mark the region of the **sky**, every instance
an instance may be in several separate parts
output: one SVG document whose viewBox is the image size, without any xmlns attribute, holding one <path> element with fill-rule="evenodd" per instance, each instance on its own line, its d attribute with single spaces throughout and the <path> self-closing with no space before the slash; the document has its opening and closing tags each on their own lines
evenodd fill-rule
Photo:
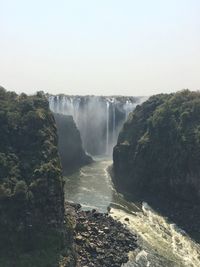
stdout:
<svg viewBox="0 0 200 267">
<path fill-rule="evenodd" d="M 200 0 L 89 0 L 0 0 L 0 85 L 7 89 L 30 94 L 40 90 L 55 94 L 63 93 L 67 94 L 122 95 L 150 95 L 158 93 L 172 92 L 186 88 L 193 90 L 200 90 Z"/>
</svg>

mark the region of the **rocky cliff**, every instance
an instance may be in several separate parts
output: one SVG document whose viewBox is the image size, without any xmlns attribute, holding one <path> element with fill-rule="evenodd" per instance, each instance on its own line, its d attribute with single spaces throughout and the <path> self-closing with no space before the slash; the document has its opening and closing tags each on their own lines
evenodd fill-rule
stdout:
<svg viewBox="0 0 200 267">
<path fill-rule="evenodd" d="M 54 113 L 54 116 L 56 123 L 58 134 L 58 147 L 62 165 L 63 171 L 64 174 L 68 173 L 74 170 L 79 167 L 92 162 L 92 158 L 90 156 L 86 155 L 85 151 L 83 150 L 82 143 L 79 130 L 77 128 L 72 116 L 70 116 L 59 114 Z"/>
<path fill-rule="evenodd" d="M 38 93 L 34 96 L 28 96 L 24 94 L 18 95 L 12 92 L 6 92 L 4 88 L 0 88 L 0 192 L 0 266 L 58 266 L 60 252 L 68 240 L 66 249 L 70 250 L 71 242 L 71 231 L 68 221 L 64 214 L 64 204 L 63 181 L 61 170 L 61 166 L 57 148 L 57 132 L 54 118 L 49 108 L 48 102 L 42 93 Z"/>
<path fill-rule="evenodd" d="M 147 200 L 152 202 L 156 206 L 160 206 L 161 210 L 172 210 L 166 214 L 173 217 L 187 228 L 198 218 L 200 218 L 199 210 L 200 198 L 200 93 L 185 90 L 174 94 L 164 94 L 152 96 L 145 102 L 141 105 L 136 107 L 135 111 L 131 113 L 120 134 L 113 153 L 113 161 L 114 181 L 119 190 L 130 193 L 132 197 L 136 197 L 142 200 Z M 163 203 L 171 202 L 172 205 L 165 206 Z"/>
</svg>

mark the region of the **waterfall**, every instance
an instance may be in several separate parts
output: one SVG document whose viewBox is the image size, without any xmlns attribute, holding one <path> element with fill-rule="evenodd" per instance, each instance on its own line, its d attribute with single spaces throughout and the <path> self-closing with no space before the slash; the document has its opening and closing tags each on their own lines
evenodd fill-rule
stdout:
<svg viewBox="0 0 200 267">
<path fill-rule="evenodd" d="M 113 119 L 113 144 L 115 142 L 115 138 L 116 136 L 115 135 L 116 131 L 115 126 L 116 128 L 116 123 L 115 119 L 116 121 L 115 114 L 116 116 L 115 111 L 115 99 L 113 99 L 113 107 L 112 105 L 113 117 L 112 115 Z"/>
<path fill-rule="evenodd" d="M 65 105 L 66 101 L 65 98 L 62 98 L 61 101 L 61 114 L 64 114 L 65 112 Z"/>
<path fill-rule="evenodd" d="M 56 103 L 54 103 L 55 109 L 58 114 L 60 109 L 59 107 L 60 105 L 58 104 L 60 104 L 59 100 L 59 96 L 56 96 Z"/>
<path fill-rule="evenodd" d="M 54 108 L 54 97 L 53 96 L 49 96 L 49 106 L 50 110 L 52 110 L 53 112 Z"/>
<path fill-rule="evenodd" d="M 106 154 L 110 153 L 109 152 L 109 105 L 110 107 L 109 102 L 107 99 L 106 106 Z"/>
<path fill-rule="evenodd" d="M 126 100 L 125 109 L 126 115 L 125 113 L 126 120 L 127 120 L 129 112 L 128 113 L 129 104 L 128 100 Z"/>
<path fill-rule="evenodd" d="M 78 120 L 79 110 L 80 102 L 80 98 L 79 98 L 75 99 L 75 100 L 73 104 L 74 106 L 74 119 L 77 125 L 78 125 Z"/>
<path fill-rule="evenodd" d="M 127 99 L 124 105 L 125 113 L 126 121 L 128 118 L 128 116 L 131 111 L 133 111 L 138 103 L 134 103 L 131 101 L 129 100 L 131 99 Z"/>
<path fill-rule="evenodd" d="M 116 137 L 117 137 L 121 128 L 129 113 L 133 110 L 136 105 L 141 102 L 141 97 L 122 97 L 114 96 L 110 97 L 96 96 L 78 96 L 58 95 L 54 96 L 49 94 L 49 106 L 52 111 L 56 113 L 60 113 L 65 115 L 69 115 L 73 116 L 75 122 L 80 132 L 84 149 L 92 155 L 99 155 L 108 154 L 112 151 L 112 147 L 116 144 Z"/>
</svg>

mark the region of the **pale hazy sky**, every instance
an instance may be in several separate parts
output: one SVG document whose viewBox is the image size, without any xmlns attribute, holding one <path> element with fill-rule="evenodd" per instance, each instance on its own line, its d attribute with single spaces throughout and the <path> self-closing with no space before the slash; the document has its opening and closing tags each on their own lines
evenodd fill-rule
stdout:
<svg viewBox="0 0 200 267">
<path fill-rule="evenodd" d="M 0 85 L 10 90 L 21 92 L 32 93 L 37 90 L 53 93 L 80 94 L 94 94 L 149 95 L 162 92 L 170 92 L 186 88 L 193 90 L 200 88 L 200 0 L 57 0 L 0 0 Z"/>
</svg>

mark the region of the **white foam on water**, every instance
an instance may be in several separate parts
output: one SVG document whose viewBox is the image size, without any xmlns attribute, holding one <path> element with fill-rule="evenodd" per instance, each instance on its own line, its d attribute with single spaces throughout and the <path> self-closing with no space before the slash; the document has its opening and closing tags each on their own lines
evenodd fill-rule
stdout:
<svg viewBox="0 0 200 267">
<path fill-rule="evenodd" d="M 110 160 L 105 160 L 99 157 L 97 161 L 89 166 L 85 166 L 81 168 L 81 172 L 66 178 L 66 198 L 72 201 L 81 203 L 84 210 L 89 209 L 98 209 L 99 211 L 106 212 L 109 205 L 111 208 L 110 215 L 117 220 L 121 221 L 131 231 L 138 235 L 138 242 L 140 249 L 137 249 L 129 254 L 130 261 L 122 266 L 125 267 L 200 267 L 200 245 L 194 242 L 182 229 L 178 228 L 176 224 L 170 222 L 165 218 L 156 212 L 146 203 L 141 204 L 128 202 L 124 199 L 123 195 L 117 193 L 113 186 L 110 176 L 107 171 L 108 166 L 112 163 Z M 125 220 L 127 217 L 129 221 Z"/>
<path fill-rule="evenodd" d="M 116 219 L 127 225 L 130 230 L 136 232 L 140 238 L 141 247 L 142 246 L 150 247 L 155 251 L 153 252 L 172 263 L 173 264 L 169 266 L 200 267 L 200 245 L 196 243 L 183 231 L 174 224 L 170 223 L 163 217 L 155 212 L 147 203 L 143 203 L 141 212 L 137 212 L 137 216 L 129 214 L 122 210 L 113 208 L 111 210 L 111 216 Z M 138 254 L 135 259 L 136 263 L 139 256 L 144 255 L 144 250 L 142 254 Z M 130 219 L 126 222 L 125 218 Z M 151 266 L 149 261 L 148 266 Z M 147 258 L 148 254 L 145 254 Z"/>
</svg>

